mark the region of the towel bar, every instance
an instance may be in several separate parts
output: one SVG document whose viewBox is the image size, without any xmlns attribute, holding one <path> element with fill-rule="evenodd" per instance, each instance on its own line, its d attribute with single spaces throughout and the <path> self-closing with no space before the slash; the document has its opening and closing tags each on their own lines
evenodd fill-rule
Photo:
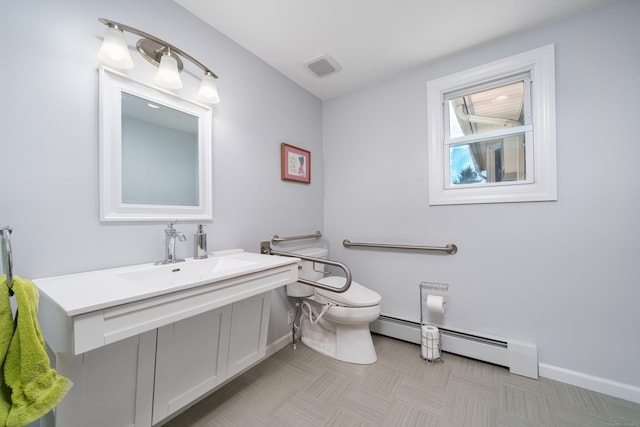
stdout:
<svg viewBox="0 0 640 427">
<path fill-rule="evenodd" d="M 0 229 L 1 234 L 2 246 L 2 250 L 3 270 L 6 276 L 7 285 L 11 291 L 12 288 L 13 275 L 12 256 L 11 241 L 10 236 L 13 230 L 11 226 L 7 226 Z"/>
</svg>

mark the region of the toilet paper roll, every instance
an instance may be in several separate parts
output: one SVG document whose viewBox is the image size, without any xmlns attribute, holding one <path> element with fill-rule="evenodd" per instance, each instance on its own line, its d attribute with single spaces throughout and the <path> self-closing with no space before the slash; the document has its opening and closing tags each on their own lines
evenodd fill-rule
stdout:
<svg viewBox="0 0 640 427">
<path fill-rule="evenodd" d="M 438 346 L 433 346 L 435 347 L 422 347 L 422 358 L 431 360 L 438 359 L 440 356 L 440 350 Z"/>
<path fill-rule="evenodd" d="M 434 313 L 444 313 L 444 308 L 445 300 L 443 296 L 433 295 L 427 295 L 427 310 Z"/>
<path fill-rule="evenodd" d="M 439 330 L 437 327 L 430 325 L 422 325 L 421 330 L 423 336 L 427 336 L 425 335 L 430 334 L 432 335 L 434 339 L 439 339 Z"/>
<path fill-rule="evenodd" d="M 438 328 L 432 326 L 422 325 L 421 342 L 422 346 L 439 346 L 440 334 Z"/>
<path fill-rule="evenodd" d="M 428 325 L 423 325 L 421 328 L 421 353 L 423 358 L 431 360 L 440 358 L 440 334 L 438 328 L 434 326 Z"/>
</svg>

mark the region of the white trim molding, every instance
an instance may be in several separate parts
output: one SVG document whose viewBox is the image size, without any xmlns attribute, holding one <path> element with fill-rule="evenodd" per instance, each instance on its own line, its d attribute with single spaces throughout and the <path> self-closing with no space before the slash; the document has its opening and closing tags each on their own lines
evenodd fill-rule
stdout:
<svg viewBox="0 0 640 427">
<path fill-rule="evenodd" d="M 569 384 L 593 391 L 619 398 L 640 404 L 640 387 L 595 376 L 543 363 L 539 363 L 539 376 Z"/>
<path fill-rule="evenodd" d="M 428 157 L 429 173 L 429 205 L 548 201 L 557 201 L 556 130 L 555 103 L 555 53 L 554 44 L 546 46 L 427 82 Z M 533 83 L 531 89 L 531 108 L 534 139 L 532 152 L 526 155 L 533 155 L 533 181 L 514 184 L 502 183 L 498 185 L 473 185 L 450 187 L 445 181 L 446 150 L 444 145 L 445 131 L 444 96 L 449 93 L 525 72 L 530 73 Z"/>
</svg>

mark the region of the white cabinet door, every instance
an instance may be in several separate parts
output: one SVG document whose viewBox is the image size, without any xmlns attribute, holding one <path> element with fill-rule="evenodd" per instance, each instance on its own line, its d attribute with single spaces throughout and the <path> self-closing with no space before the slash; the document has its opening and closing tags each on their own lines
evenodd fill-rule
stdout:
<svg viewBox="0 0 640 427">
<path fill-rule="evenodd" d="M 153 403 L 153 424 L 157 423 L 206 394 L 228 379 L 258 361 L 265 355 L 270 303 L 270 291 L 175 323 L 158 329 L 155 383 Z"/>
<path fill-rule="evenodd" d="M 158 329 L 155 385 L 153 409 L 153 425 L 214 388 L 226 379 L 226 357 L 229 339 L 231 306 L 225 306 L 163 327 Z"/>
<path fill-rule="evenodd" d="M 270 306 L 270 291 L 232 304 L 231 325 L 231 331 L 228 349 L 228 359 L 227 378 L 235 375 L 264 357 L 266 349 L 267 334 Z"/>
<path fill-rule="evenodd" d="M 67 353 L 59 353 L 55 360 L 56 370 L 61 374 L 68 377 L 74 384 L 71 390 L 56 409 L 55 423 L 57 427 L 147 427 L 151 425 L 151 415 L 154 369 L 156 331 L 154 330 L 88 352 L 78 356 Z"/>
</svg>

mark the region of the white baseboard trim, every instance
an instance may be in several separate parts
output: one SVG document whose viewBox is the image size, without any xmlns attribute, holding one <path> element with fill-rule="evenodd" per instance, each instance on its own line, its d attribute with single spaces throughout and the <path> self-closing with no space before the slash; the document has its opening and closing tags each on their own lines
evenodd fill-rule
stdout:
<svg viewBox="0 0 640 427">
<path fill-rule="evenodd" d="M 283 336 L 268 344 L 266 348 L 265 355 L 265 359 L 269 357 L 288 345 L 288 344 L 292 342 L 292 338 L 291 333 L 287 333 L 287 334 Z"/>
<path fill-rule="evenodd" d="M 603 378 L 543 363 L 539 363 L 539 375 L 554 380 L 580 387 L 593 391 L 605 394 L 640 404 L 640 387 Z"/>
</svg>

